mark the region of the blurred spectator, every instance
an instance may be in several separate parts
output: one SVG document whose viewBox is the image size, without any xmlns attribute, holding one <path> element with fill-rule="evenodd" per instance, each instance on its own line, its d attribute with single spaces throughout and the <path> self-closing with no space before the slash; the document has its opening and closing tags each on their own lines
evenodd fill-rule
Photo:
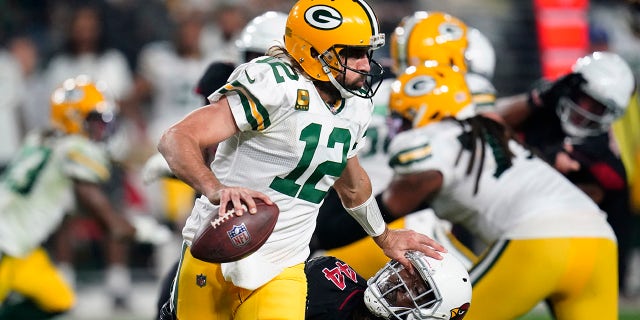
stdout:
<svg viewBox="0 0 640 320">
<path fill-rule="evenodd" d="M 241 5 L 236 3 L 228 2 L 220 5 L 213 11 L 213 17 L 206 22 L 201 37 L 201 47 L 211 61 L 222 61 L 237 64 L 241 62 L 241 57 L 239 57 L 235 42 L 238 36 L 248 21 L 247 10 Z"/>
<path fill-rule="evenodd" d="M 135 88 L 127 104 L 128 112 L 135 120 L 137 124 L 146 129 L 147 134 L 154 145 L 163 131 L 190 111 L 202 105 L 201 98 L 192 90 L 195 86 L 199 77 L 206 68 L 208 60 L 201 48 L 200 42 L 204 16 L 199 12 L 189 12 L 177 17 L 176 28 L 172 37 L 171 41 L 161 41 L 153 42 L 145 46 L 139 54 L 135 79 Z"/>
<path fill-rule="evenodd" d="M 24 83 L 24 87 L 29 90 L 21 96 L 23 103 L 21 110 L 22 121 L 24 125 L 25 133 L 32 130 L 45 127 L 49 125 L 49 108 L 47 108 L 49 103 L 42 72 L 41 55 L 36 43 L 30 36 L 24 35 L 17 35 L 11 39 L 8 46 L 10 51 L 20 67 Z"/>
<path fill-rule="evenodd" d="M 22 102 L 21 98 L 24 94 L 22 74 L 19 65 L 11 53 L 4 49 L 0 48 L 0 172 L 2 172 L 18 149 L 22 134 L 22 129 L 20 125 L 19 107 Z"/>
<path fill-rule="evenodd" d="M 106 42 L 106 36 L 103 32 L 104 20 L 99 6 L 91 4 L 84 4 L 75 8 L 72 15 L 66 39 L 61 51 L 54 54 L 47 67 L 47 77 L 50 88 L 54 88 L 71 75 L 86 74 L 96 80 L 106 83 L 110 92 L 116 100 L 122 99 L 130 89 L 132 83 L 131 72 L 123 54 L 117 50 L 109 47 Z"/>
</svg>

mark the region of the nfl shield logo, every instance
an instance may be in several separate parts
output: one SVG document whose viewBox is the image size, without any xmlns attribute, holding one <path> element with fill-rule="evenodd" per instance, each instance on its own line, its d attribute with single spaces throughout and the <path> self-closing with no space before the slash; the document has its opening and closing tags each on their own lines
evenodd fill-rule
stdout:
<svg viewBox="0 0 640 320">
<path fill-rule="evenodd" d="M 206 275 L 202 274 L 200 274 L 196 276 L 196 283 L 199 287 L 203 288 L 202 287 L 206 286 Z"/>
<path fill-rule="evenodd" d="M 247 244 L 252 239 L 244 223 L 240 225 L 234 225 L 231 229 L 227 231 L 228 236 L 234 246 L 241 247 Z"/>
</svg>

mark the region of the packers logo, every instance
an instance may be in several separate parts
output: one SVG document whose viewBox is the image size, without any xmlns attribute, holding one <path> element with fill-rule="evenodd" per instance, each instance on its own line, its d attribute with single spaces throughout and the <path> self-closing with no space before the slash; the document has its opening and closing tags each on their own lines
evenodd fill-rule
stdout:
<svg viewBox="0 0 640 320">
<path fill-rule="evenodd" d="M 450 319 L 453 320 L 462 320 L 465 316 L 467 313 L 470 306 L 470 303 L 466 303 L 461 306 L 450 310 Z"/>
<path fill-rule="evenodd" d="M 435 79 L 429 76 L 424 75 L 422 76 L 418 76 L 408 81 L 405 86 L 404 91 L 407 96 L 412 97 L 416 97 L 428 94 L 436 88 L 436 83 Z"/>
<path fill-rule="evenodd" d="M 309 109 L 309 94 L 308 90 L 304 89 L 298 89 L 297 92 L 297 97 L 296 101 L 295 110 L 304 111 L 308 111 Z"/>
<path fill-rule="evenodd" d="M 453 41 L 461 39 L 464 35 L 464 30 L 459 26 L 455 24 L 447 22 L 446 22 L 439 25 L 438 30 L 441 36 L 445 39 L 449 41 Z"/>
<path fill-rule="evenodd" d="M 311 6 L 305 13 L 304 16 L 306 22 L 313 27 L 318 29 L 325 30 L 330 30 L 334 29 L 338 27 L 342 24 L 343 19 L 340 13 L 334 8 L 328 6 L 322 5 Z"/>
</svg>

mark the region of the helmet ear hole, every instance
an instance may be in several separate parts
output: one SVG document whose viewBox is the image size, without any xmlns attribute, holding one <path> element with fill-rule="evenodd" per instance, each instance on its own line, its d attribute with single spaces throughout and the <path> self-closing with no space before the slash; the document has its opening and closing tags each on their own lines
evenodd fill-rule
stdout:
<svg viewBox="0 0 640 320">
<path fill-rule="evenodd" d="M 317 58 L 320 54 L 318 52 L 315 48 L 311 47 L 310 50 L 310 56 L 313 58 Z"/>
</svg>

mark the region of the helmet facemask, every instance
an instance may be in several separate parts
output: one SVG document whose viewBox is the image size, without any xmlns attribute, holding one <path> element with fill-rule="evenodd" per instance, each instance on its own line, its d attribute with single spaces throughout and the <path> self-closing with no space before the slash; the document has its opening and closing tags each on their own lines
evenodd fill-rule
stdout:
<svg viewBox="0 0 640 320">
<path fill-rule="evenodd" d="M 615 112 L 615 108 L 610 108 L 591 97 L 580 90 L 576 90 L 570 95 L 560 97 L 557 108 L 557 112 L 564 130 L 569 135 L 573 137 L 580 138 L 601 134 L 608 131 L 611 125 L 619 116 Z"/>
<path fill-rule="evenodd" d="M 336 45 L 317 57 L 323 67 L 323 70 L 328 77 L 333 86 L 338 90 L 343 98 L 354 96 L 365 98 L 370 98 L 374 96 L 380 85 L 383 73 L 383 69 L 381 65 L 373 59 L 373 49 L 366 47 Z M 357 59 L 365 55 L 371 69 L 367 72 L 362 71 L 347 66 L 347 59 L 352 58 Z M 360 87 L 346 84 L 347 70 L 351 71 L 364 77 L 364 85 Z"/>
<path fill-rule="evenodd" d="M 611 125 L 617 118 L 621 116 L 624 110 L 615 107 L 615 102 L 593 96 L 584 90 L 589 88 L 587 80 L 579 73 L 572 74 L 576 79 L 561 91 L 556 107 L 556 112 L 561 122 L 563 130 L 570 136 L 576 138 L 584 138 L 590 136 L 598 135 L 608 131 Z"/>
<path fill-rule="evenodd" d="M 410 274 L 398 261 L 391 261 L 373 277 L 368 282 L 368 288 L 365 292 L 365 301 L 370 310 L 379 317 L 400 319 L 425 319 L 433 314 L 433 311 L 439 309 L 443 299 L 432 277 L 433 270 L 422 258 L 423 254 L 416 252 L 409 252 L 407 256 L 414 268 L 414 274 Z"/>
</svg>

